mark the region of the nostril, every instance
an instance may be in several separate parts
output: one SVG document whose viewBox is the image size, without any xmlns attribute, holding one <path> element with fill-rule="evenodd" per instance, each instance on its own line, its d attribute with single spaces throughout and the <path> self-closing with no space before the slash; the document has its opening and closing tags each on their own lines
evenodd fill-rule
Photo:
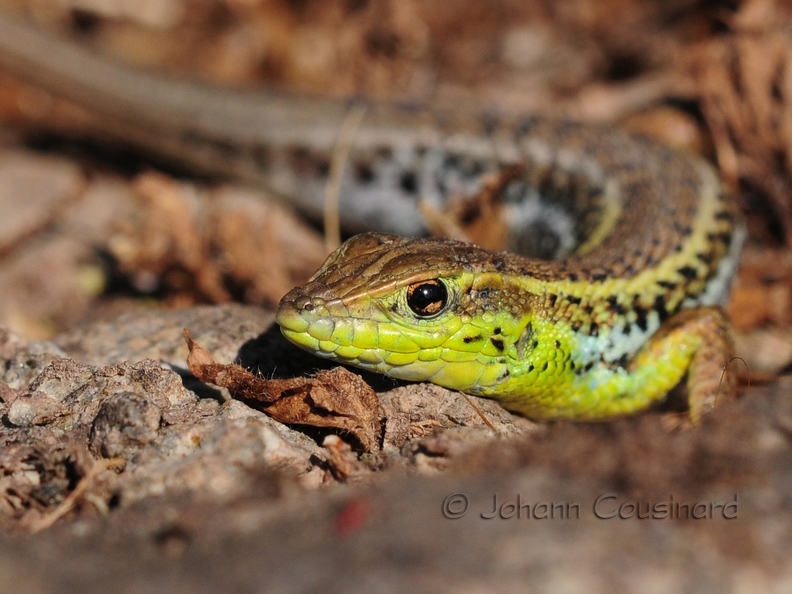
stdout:
<svg viewBox="0 0 792 594">
<path fill-rule="evenodd" d="M 311 303 L 310 302 L 304 304 L 303 307 L 304 310 L 310 312 L 314 310 L 315 308 L 315 306 Z"/>
</svg>

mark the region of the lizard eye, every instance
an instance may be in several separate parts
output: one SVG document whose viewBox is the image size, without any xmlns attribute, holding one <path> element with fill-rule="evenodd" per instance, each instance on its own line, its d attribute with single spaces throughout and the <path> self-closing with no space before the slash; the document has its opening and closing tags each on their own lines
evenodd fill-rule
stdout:
<svg viewBox="0 0 792 594">
<path fill-rule="evenodd" d="M 433 279 L 412 284 L 407 287 L 407 303 L 411 310 L 417 315 L 421 317 L 430 317 L 440 312 L 446 305 L 448 301 L 448 292 L 445 285 L 439 279 Z"/>
</svg>

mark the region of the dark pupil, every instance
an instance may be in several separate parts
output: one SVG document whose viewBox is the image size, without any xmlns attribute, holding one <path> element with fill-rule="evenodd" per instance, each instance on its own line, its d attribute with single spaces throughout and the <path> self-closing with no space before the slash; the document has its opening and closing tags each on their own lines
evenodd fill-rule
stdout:
<svg viewBox="0 0 792 594">
<path fill-rule="evenodd" d="M 407 296 L 407 302 L 412 311 L 419 315 L 428 316 L 438 313 L 446 304 L 448 296 L 446 286 L 438 280 L 432 280 L 414 284 L 408 287 Z"/>
</svg>

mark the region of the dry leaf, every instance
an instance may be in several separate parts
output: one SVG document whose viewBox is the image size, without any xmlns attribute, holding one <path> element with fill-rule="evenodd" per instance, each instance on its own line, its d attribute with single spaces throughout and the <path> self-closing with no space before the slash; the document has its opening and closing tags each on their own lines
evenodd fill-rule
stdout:
<svg viewBox="0 0 792 594">
<path fill-rule="evenodd" d="M 199 380 L 229 389 L 234 397 L 249 402 L 263 403 L 262 410 L 274 419 L 287 424 L 299 424 L 337 429 L 352 434 L 359 442 L 364 451 L 371 452 L 378 450 L 381 431 L 379 402 L 375 392 L 358 376 L 341 367 L 319 371 L 313 378 L 273 379 L 269 380 L 256 376 L 239 365 L 215 363 L 211 356 L 190 338 L 189 331 L 185 329 L 184 334 L 189 350 L 187 361 L 188 368 Z"/>
</svg>

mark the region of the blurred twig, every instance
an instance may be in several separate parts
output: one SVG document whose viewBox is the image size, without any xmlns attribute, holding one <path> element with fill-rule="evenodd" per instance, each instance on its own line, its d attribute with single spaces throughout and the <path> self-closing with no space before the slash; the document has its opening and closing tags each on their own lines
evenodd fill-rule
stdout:
<svg viewBox="0 0 792 594">
<path fill-rule="evenodd" d="M 328 252 L 334 251 L 341 243 L 339 207 L 341 185 L 345 166 L 348 159 L 350 148 L 355 134 L 367 110 L 365 105 L 359 104 L 350 107 L 340 132 L 338 142 L 332 155 L 328 179 L 325 190 L 324 219 L 325 242 Z"/>
</svg>

